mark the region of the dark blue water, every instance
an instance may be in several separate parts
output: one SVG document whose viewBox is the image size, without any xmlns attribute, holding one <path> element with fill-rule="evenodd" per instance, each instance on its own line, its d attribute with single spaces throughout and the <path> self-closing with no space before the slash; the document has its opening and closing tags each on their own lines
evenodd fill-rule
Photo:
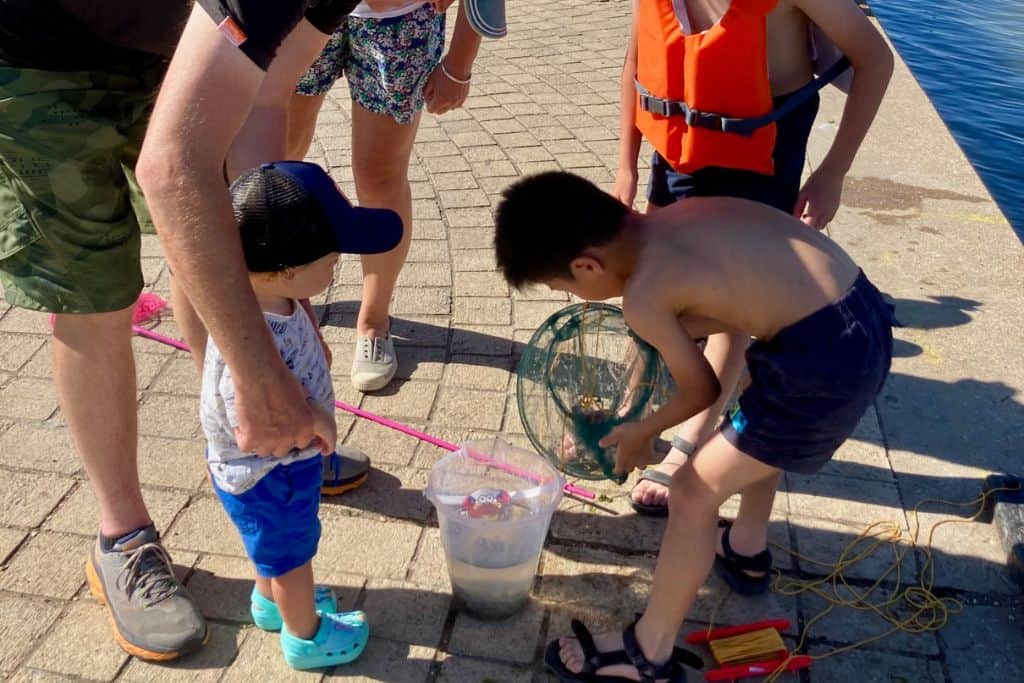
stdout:
<svg viewBox="0 0 1024 683">
<path fill-rule="evenodd" d="M 899 52 L 929 97 L 1019 237 L 1024 240 L 1024 68 L 1024 0 L 946 0 L 942 2 L 928 2 L 924 0 L 869 0 L 870 6 Z"/>
</svg>

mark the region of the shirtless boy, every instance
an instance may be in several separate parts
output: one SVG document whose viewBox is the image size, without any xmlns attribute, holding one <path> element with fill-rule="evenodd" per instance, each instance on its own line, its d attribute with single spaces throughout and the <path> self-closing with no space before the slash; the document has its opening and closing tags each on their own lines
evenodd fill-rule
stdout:
<svg viewBox="0 0 1024 683">
<path fill-rule="evenodd" d="M 642 130 L 655 149 L 648 188 L 648 209 L 694 196 L 734 196 L 761 202 L 795 215 L 814 228 L 823 228 L 838 211 L 844 178 L 878 109 L 892 72 L 893 58 L 883 38 L 852 0 L 645 0 L 643 8 L 635 0 L 630 42 L 622 75 L 619 168 L 612 194 L 631 207 L 637 188 L 637 162 Z M 702 130 L 706 142 L 697 150 L 679 153 L 679 146 L 662 139 L 639 101 L 637 82 L 660 95 L 670 86 L 657 83 L 662 72 L 687 102 L 709 111 L 743 117 L 757 111 L 795 107 L 775 123 L 774 147 L 769 146 L 761 165 L 733 144 L 741 141 L 736 133 Z M 722 399 L 681 426 L 664 463 L 645 472 L 632 494 L 634 508 L 642 514 L 665 515 L 668 480 L 679 464 L 712 434 L 741 372 L 747 337 L 721 334 L 709 338 L 705 352 L 722 385 Z M 843 113 L 831 147 L 800 189 L 808 137 L 818 111 L 819 95 L 800 91 L 815 78 L 810 38 L 812 22 L 849 60 L 853 69 Z M 663 35 L 676 31 L 689 37 L 682 52 L 706 50 L 691 66 L 663 67 L 659 62 L 667 59 L 682 64 L 679 35 L 674 43 Z M 682 87 L 684 72 L 690 83 Z M 768 135 L 765 127 L 757 135 Z"/>
<path fill-rule="evenodd" d="M 663 407 L 641 420 L 616 427 L 600 444 L 617 447 L 616 469 L 624 473 L 653 462 L 652 441 L 664 430 L 704 410 L 717 400 L 721 389 L 715 373 L 693 340 L 714 333 L 741 333 L 758 339 L 746 352 L 751 382 L 718 432 L 672 475 L 669 496 L 669 514 L 646 612 L 623 632 L 590 636 L 583 624 L 573 622 L 577 638 L 562 638 L 549 644 L 546 660 L 561 681 L 642 681 L 646 683 L 686 681 L 685 653 L 672 649 L 679 629 L 712 566 L 736 589 L 750 593 L 766 588 L 772 559 L 767 549 L 767 529 L 777 484 L 783 472 L 813 473 L 821 468 L 851 433 L 887 378 L 892 352 L 891 311 L 879 292 L 839 246 L 794 218 L 762 204 L 735 198 L 699 198 L 647 215 L 638 214 L 582 178 L 560 171 L 528 177 L 507 190 L 498 208 L 495 243 L 498 266 L 513 287 L 538 282 L 592 301 L 622 296 L 624 317 L 632 329 L 659 351 L 680 389 Z M 736 492 L 742 497 L 735 521 L 718 521 L 719 505 Z"/>
</svg>

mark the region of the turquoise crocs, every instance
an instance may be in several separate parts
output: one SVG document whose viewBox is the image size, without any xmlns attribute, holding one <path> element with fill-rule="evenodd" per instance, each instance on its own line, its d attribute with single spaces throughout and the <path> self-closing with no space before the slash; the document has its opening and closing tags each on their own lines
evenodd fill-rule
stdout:
<svg viewBox="0 0 1024 683">
<path fill-rule="evenodd" d="M 283 621 L 276 604 L 260 594 L 254 586 L 251 597 L 251 615 L 256 626 L 267 631 L 278 631 L 282 629 Z M 333 590 L 326 586 L 316 585 L 314 591 L 315 608 L 319 612 L 331 614 L 338 612 L 336 598 Z"/>
<path fill-rule="evenodd" d="M 282 628 L 280 636 L 282 650 L 285 660 L 292 668 L 300 670 L 320 668 L 349 663 L 357 659 L 366 646 L 369 635 L 369 627 L 363 611 L 353 611 L 334 614 L 320 613 L 321 620 L 319 629 L 310 641 L 300 638 L 289 633 L 286 628 Z"/>
</svg>

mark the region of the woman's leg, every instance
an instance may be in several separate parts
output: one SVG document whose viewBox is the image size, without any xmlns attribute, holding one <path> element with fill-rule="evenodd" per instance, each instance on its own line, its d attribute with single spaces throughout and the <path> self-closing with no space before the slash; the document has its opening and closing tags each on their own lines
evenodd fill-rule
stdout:
<svg viewBox="0 0 1024 683">
<path fill-rule="evenodd" d="M 420 118 L 418 112 L 409 124 L 399 124 L 389 116 L 373 113 L 357 104 L 352 104 L 353 170 L 358 199 L 361 206 L 392 209 L 398 213 L 403 222 L 404 232 L 402 240 L 396 248 L 384 254 L 362 256 L 363 276 L 363 297 L 356 328 L 361 336 L 384 337 L 389 330 L 389 309 L 391 296 L 408 252 L 412 230 L 412 200 L 408 177 L 408 168 Z"/>
</svg>

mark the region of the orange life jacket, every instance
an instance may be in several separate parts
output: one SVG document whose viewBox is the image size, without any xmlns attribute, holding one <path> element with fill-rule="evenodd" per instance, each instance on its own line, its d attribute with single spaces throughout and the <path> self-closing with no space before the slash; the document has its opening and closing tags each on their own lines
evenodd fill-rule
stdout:
<svg viewBox="0 0 1024 683">
<path fill-rule="evenodd" d="M 776 5 L 777 0 L 732 0 L 728 9 L 717 23 L 704 32 L 684 34 L 673 0 L 640 0 L 637 21 L 637 75 L 636 124 L 643 135 L 672 167 L 685 174 L 710 166 L 725 167 L 772 175 L 776 127 L 774 122 L 747 123 L 772 112 L 773 104 L 767 62 L 766 16 Z"/>
</svg>

